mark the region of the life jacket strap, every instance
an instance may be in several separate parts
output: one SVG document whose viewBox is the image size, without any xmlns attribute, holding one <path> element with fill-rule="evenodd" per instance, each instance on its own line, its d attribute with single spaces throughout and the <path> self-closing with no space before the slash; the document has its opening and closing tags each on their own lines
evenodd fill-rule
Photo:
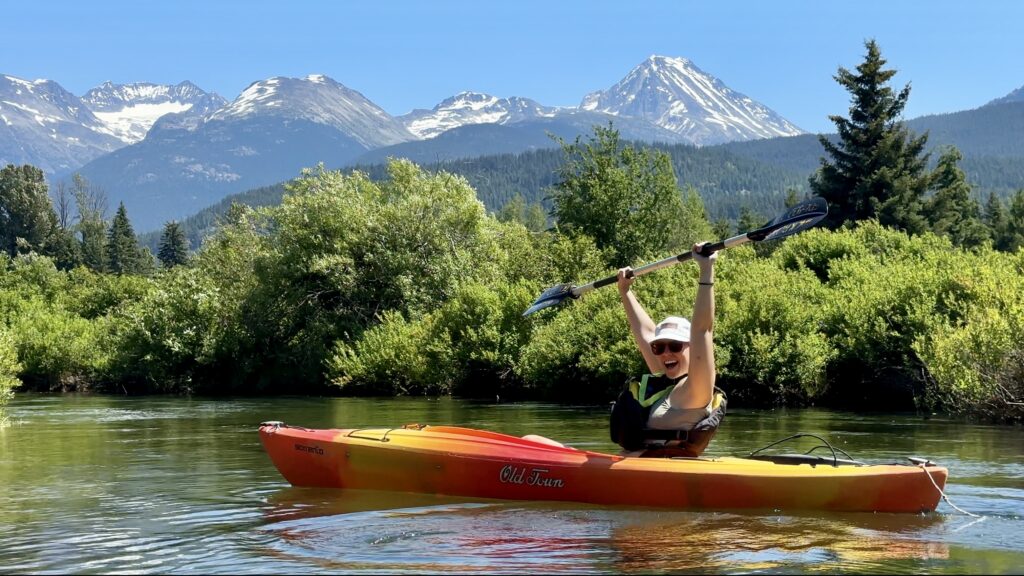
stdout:
<svg viewBox="0 0 1024 576">
<path fill-rule="evenodd" d="M 658 402 L 670 393 L 674 389 L 675 385 L 669 386 L 647 398 L 646 395 L 648 380 L 651 376 L 660 377 L 661 375 L 644 374 L 639 385 L 638 389 L 634 391 L 634 396 L 643 408 L 648 408 Z"/>
</svg>

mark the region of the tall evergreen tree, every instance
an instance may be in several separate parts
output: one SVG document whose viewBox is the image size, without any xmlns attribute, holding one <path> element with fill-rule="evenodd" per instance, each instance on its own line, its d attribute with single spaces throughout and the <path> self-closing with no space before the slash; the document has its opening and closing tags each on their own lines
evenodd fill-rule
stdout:
<svg viewBox="0 0 1024 576">
<path fill-rule="evenodd" d="M 931 187 L 934 191 L 933 196 L 925 202 L 924 211 L 933 231 L 937 234 L 947 236 L 956 245 L 964 247 L 979 246 L 990 239 L 989 231 L 981 219 L 980 208 L 977 201 L 970 197 L 971 186 L 967 181 L 966 176 L 958 165 L 963 156 L 956 147 L 951 147 L 943 152 L 931 177 Z"/>
<path fill-rule="evenodd" d="M 744 204 L 740 207 L 740 212 L 737 223 L 737 230 L 741 233 L 749 232 L 757 229 L 764 225 L 768 220 L 763 216 L 754 211 L 748 206 Z"/>
<path fill-rule="evenodd" d="M 107 248 L 108 270 L 116 274 L 136 274 L 142 272 L 143 264 L 141 258 L 141 250 L 127 215 L 125 207 L 122 201 L 112 221 L 108 236 Z"/>
<path fill-rule="evenodd" d="M 714 239 L 723 240 L 732 236 L 733 230 L 732 225 L 728 219 L 722 218 L 717 218 L 712 224 L 712 233 Z"/>
<path fill-rule="evenodd" d="M 681 232 L 678 236 L 670 237 L 666 242 L 666 248 L 671 251 L 678 252 L 689 250 L 694 241 L 714 241 L 716 237 L 707 213 L 704 202 L 699 193 L 692 185 L 687 185 L 681 193 L 683 208 L 681 212 L 678 225 Z"/>
<path fill-rule="evenodd" d="M 71 229 L 58 228 L 54 236 L 51 252 L 57 267 L 63 270 L 69 270 L 83 264 L 82 247 Z"/>
<path fill-rule="evenodd" d="M 30 165 L 17 166 L 9 164 L 0 171 L 0 249 L 12 257 L 22 249 L 33 250 L 40 253 L 51 255 L 51 250 L 57 230 L 57 216 L 49 199 L 47 187 L 42 170 Z"/>
<path fill-rule="evenodd" d="M 882 67 L 886 64 L 874 39 L 866 43 L 867 55 L 855 73 L 841 67 L 834 79 L 851 93 L 852 99 L 849 118 L 834 115 L 830 116 L 838 131 L 839 141 L 834 144 L 822 134 L 818 139 L 832 160 L 821 158 L 819 169 L 810 179 L 811 190 L 828 201 L 830 211 L 825 223 L 834 229 L 848 222 L 877 217 L 882 224 L 917 233 L 927 230 L 927 223 L 921 214 L 922 199 L 930 180 L 926 170 L 928 155 L 923 153 L 928 135 L 913 136 L 900 119 L 910 92 L 909 83 L 897 94 L 886 84 L 897 72 Z"/>
<path fill-rule="evenodd" d="M 1005 247 L 1006 251 L 1015 252 L 1024 246 L 1024 189 L 1018 189 L 1010 199 L 1007 217 Z"/>
<path fill-rule="evenodd" d="M 784 202 L 785 209 L 791 208 L 800 202 L 797 190 L 791 187 L 787 189 L 786 196 Z"/>
<path fill-rule="evenodd" d="M 516 194 L 498 211 L 496 216 L 499 221 L 504 222 L 510 222 L 514 221 L 522 223 L 525 219 L 526 201 L 521 195 Z"/>
<path fill-rule="evenodd" d="M 188 241 L 180 223 L 176 221 L 171 221 L 166 223 L 160 241 L 158 253 L 158 257 L 160 261 L 165 268 L 170 268 L 187 263 L 188 259 Z"/>
<path fill-rule="evenodd" d="M 998 250 L 1005 251 L 1009 249 L 1008 222 L 1007 216 L 1002 202 L 995 192 L 990 192 L 985 208 L 984 215 L 984 221 L 988 228 L 993 241 L 993 247 Z"/>
</svg>

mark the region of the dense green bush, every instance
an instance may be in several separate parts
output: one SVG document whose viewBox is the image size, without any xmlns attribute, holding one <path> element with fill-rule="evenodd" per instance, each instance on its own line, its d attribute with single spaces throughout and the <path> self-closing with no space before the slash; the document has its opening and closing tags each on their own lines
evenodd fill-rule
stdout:
<svg viewBox="0 0 1024 576">
<path fill-rule="evenodd" d="M 70 272 L 59 271 L 51 259 L 30 254 L 0 263 L 0 318 L 13 336 L 21 366 L 19 377 L 28 387 L 47 390 L 56 389 L 87 389 L 105 380 L 113 348 L 108 340 L 112 324 L 110 313 L 119 306 L 141 294 L 148 280 L 99 275 L 83 269 Z"/>
<path fill-rule="evenodd" d="M 515 368 L 527 387 L 546 397 L 583 402 L 602 402 L 612 400 L 628 379 L 646 371 L 645 365 L 635 346 L 616 288 L 611 286 L 587 294 L 582 300 L 536 313 L 538 327 Z M 695 286 L 696 270 L 692 267 L 679 266 L 638 278 L 634 285 L 634 291 L 656 322 L 666 315 L 689 315 L 692 309 L 692 288 L 688 295 L 681 286 Z M 601 276 L 611 275 L 615 271 L 605 270 Z"/>
<path fill-rule="evenodd" d="M 33 388 L 48 390 L 85 389 L 102 379 L 106 371 L 112 351 L 105 341 L 108 325 L 104 318 L 92 321 L 70 313 L 66 310 L 48 305 L 42 299 L 34 298 L 21 302 L 9 324 L 10 331 L 16 335 L 16 344 L 22 367 L 20 378 Z"/>
<path fill-rule="evenodd" d="M 850 232 L 839 233 L 852 236 L 870 249 L 868 254 L 835 262 L 831 269 L 828 285 L 832 295 L 822 310 L 821 321 L 837 352 L 830 374 L 832 401 L 843 405 L 884 410 L 893 408 L 920 407 L 926 394 L 928 369 L 914 349 L 914 342 L 946 322 L 956 322 L 963 314 L 970 295 L 965 293 L 957 272 L 971 256 L 967 253 L 955 250 L 947 240 L 931 235 L 911 236 L 869 222 Z"/>
<path fill-rule="evenodd" d="M 223 324 L 218 313 L 221 308 L 219 300 L 220 290 L 209 278 L 192 269 L 180 266 L 163 273 L 159 285 L 144 298 L 124 308 L 119 315 L 113 340 L 116 353 L 111 372 L 126 390 L 141 392 L 191 392 L 204 383 L 209 383 L 211 375 L 203 372 L 218 357 L 218 346 Z"/>
<path fill-rule="evenodd" d="M 914 349 L 927 366 L 934 385 L 927 400 L 928 407 L 985 415 L 990 417 L 1023 419 L 1024 411 L 1024 335 L 1024 250 L 1012 256 L 986 250 L 961 263 L 959 282 L 968 297 L 962 298 L 965 305 L 962 313 L 937 325 L 935 330 L 921 335 L 914 343 Z"/>
<path fill-rule="evenodd" d="M 535 291 L 530 285 L 504 285 L 494 289 L 481 285 L 464 285 L 455 297 L 433 312 L 410 322 L 395 312 L 386 312 L 378 325 L 370 329 L 356 343 L 338 341 L 327 364 L 331 381 L 353 392 L 376 394 L 456 394 L 472 397 L 492 397 L 496 394 L 516 394 L 516 387 L 512 367 L 519 352 L 530 336 L 531 323 L 521 315 L 532 299 Z"/>
<path fill-rule="evenodd" d="M 717 276 L 717 318 L 715 334 L 717 356 L 721 367 L 719 385 L 728 390 L 732 399 L 745 404 L 764 405 L 782 404 L 795 405 L 807 404 L 819 398 L 827 388 L 826 368 L 837 354 L 820 324 L 821 312 L 831 295 L 808 268 L 790 269 L 765 259 L 744 257 L 749 248 L 740 248 L 724 257 Z"/>
<path fill-rule="evenodd" d="M 380 324 L 364 332 L 359 340 L 352 343 L 342 340 L 336 341 L 331 355 L 327 360 L 327 370 L 332 383 L 351 393 L 370 395 L 440 394 L 447 393 L 434 374 L 434 370 L 428 350 L 430 326 L 427 318 L 409 322 L 398 311 L 386 311 L 382 314 Z"/>
<path fill-rule="evenodd" d="M 6 420 L 4 413 L 5 406 L 14 394 L 14 389 L 21 385 L 17 376 L 22 369 L 18 361 L 14 340 L 10 333 L 2 326 L 0 326 L 0 425 L 4 424 Z"/>
</svg>

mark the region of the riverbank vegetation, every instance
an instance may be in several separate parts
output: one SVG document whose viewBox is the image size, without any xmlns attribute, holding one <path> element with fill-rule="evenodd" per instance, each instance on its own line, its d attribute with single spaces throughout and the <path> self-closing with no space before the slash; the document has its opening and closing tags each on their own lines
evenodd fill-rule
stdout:
<svg viewBox="0 0 1024 576">
<path fill-rule="evenodd" d="M 563 282 L 585 283 L 631 266 L 685 250 L 695 241 L 749 230 L 765 219 L 749 211 L 735 224 L 708 221 L 698 189 L 678 190 L 673 167 L 663 152 L 623 143 L 611 128 L 596 128 L 592 138 L 562 143 L 564 158 L 552 196 L 552 223 L 528 205 L 489 215 L 465 178 L 398 160 L 390 162 L 386 179 L 314 168 L 294 180 L 281 204 L 256 209 L 236 205 L 199 250 L 187 257 L 181 232 L 169 222 L 158 261 L 134 241 L 123 205 L 111 227 L 97 226 L 85 181 L 77 181 L 78 223 L 43 201 L 48 193 L 38 169 L 9 167 L 0 176 L 3 251 L 0 255 L 0 403 L 20 384 L 30 390 L 96 390 L 121 393 L 427 395 L 549 399 L 585 403 L 608 403 L 628 380 L 644 371 L 614 289 L 598 290 L 571 304 L 525 317 L 521 314 L 544 288 Z M 829 224 L 782 241 L 728 249 L 718 261 L 716 342 L 719 382 L 738 406 L 821 405 L 851 409 L 940 411 L 1020 421 L 1024 394 L 1024 190 L 1004 206 L 997 198 L 984 211 L 971 200 L 955 150 L 948 150 L 933 172 L 921 160 L 921 140 L 896 121 L 908 92 L 893 93 L 873 42 L 864 65 L 837 77 L 854 92 L 853 120 L 837 119 L 842 137 L 810 185 L 831 204 Z M 653 316 L 690 313 L 696 287 L 696 267 L 680 265 L 638 279 L 634 290 Z"/>
</svg>

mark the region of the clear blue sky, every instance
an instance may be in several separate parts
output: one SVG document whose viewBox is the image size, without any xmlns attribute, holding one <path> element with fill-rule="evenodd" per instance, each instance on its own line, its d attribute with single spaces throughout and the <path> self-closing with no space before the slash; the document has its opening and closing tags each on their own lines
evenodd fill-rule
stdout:
<svg viewBox="0 0 1024 576">
<path fill-rule="evenodd" d="M 913 85 L 906 118 L 975 108 L 1024 85 L 1024 2 L 1014 0 L 842 1 L 821 0 L 619 1 L 518 0 L 502 2 L 447 0 L 366 0 L 362 1 L 266 0 L 81 1 L 5 2 L 0 40 L 0 72 L 26 79 L 50 78 L 78 96 L 105 81 L 172 83 L 188 80 L 231 101 L 251 82 L 271 77 L 322 73 L 362 93 L 394 116 L 433 105 L 462 90 L 532 98 L 545 105 L 576 106 L 587 92 L 608 88 L 651 54 L 685 57 L 732 88 L 763 103 L 807 131 L 832 131 L 829 114 L 847 115 L 849 96 L 832 79 L 839 66 L 852 69 L 863 59 L 865 38 L 875 38 L 895 75 L 895 85 Z"/>
</svg>

